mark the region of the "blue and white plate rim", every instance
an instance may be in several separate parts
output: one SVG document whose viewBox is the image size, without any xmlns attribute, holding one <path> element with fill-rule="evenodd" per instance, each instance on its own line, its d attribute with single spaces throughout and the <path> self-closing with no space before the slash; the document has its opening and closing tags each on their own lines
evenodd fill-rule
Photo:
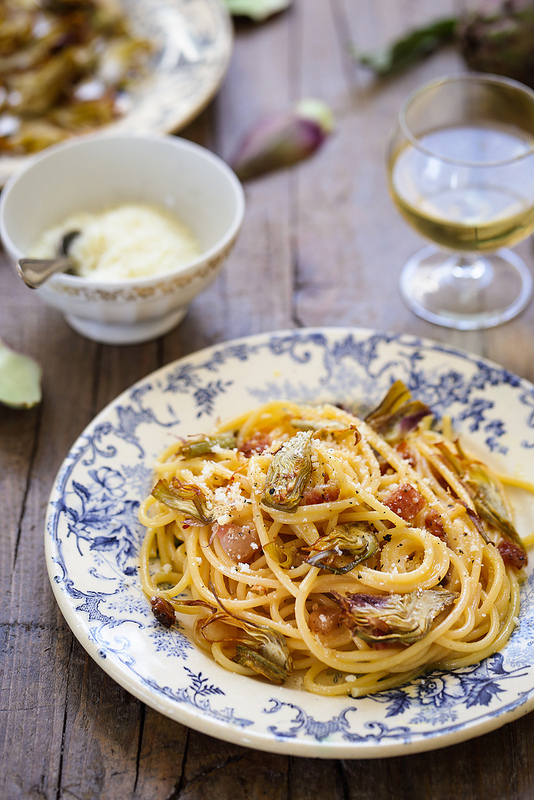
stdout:
<svg viewBox="0 0 534 800">
<path fill-rule="evenodd" d="M 331 327 L 268 332 L 217 344 L 167 364 L 133 385 L 103 409 L 79 436 L 60 468 L 50 498 L 45 529 L 46 561 L 54 594 L 68 625 L 91 657 L 120 685 L 155 710 L 203 733 L 256 749 L 302 756 L 328 758 L 380 758 L 439 748 L 484 734 L 534 709 L 534 667 L 529 666 L 527 652 L 534 642 L 534 588 L 531 574 L 523 591 L 522 622 L 503 652 L 474 667 L 451 673 L 434 673 L 401 689 L 365 698 L 320 698 L 301 691 L 231 675 L 193 648 L 183 632 L 176 632 L 170 654 L 155 623 L 139 588 L 133 567 L 143 530 L 132 521 L 136 503 L 148 490 L 151 463 L 165 445 L 168 431 L 183 434 L 207 428 L 214 420 L 277 396 L 298 400 L 330 399 L 347 402 L 347 387 L 357 375 L 362 393 L 374 405 L 395 376 L 404 379 L 416 394 L 441 411 L 451 412 L 456 425 L 483 454 L 523 469 L 522 477 L 534 479 L 534 466 L 529 471 L 528 454 L 534 443 L 534 386 L 498 365 L 461 349 L 409 334 Z M 80 511 L 95 486 L 101 494 L 101 508 L 119 508 L 112 522 L 122 529 L 128 552 L 118 553 L 117 536 L 103 529 L 93 500 L 95 527 L 92 532 Z M 130 484 L 139 468 L 146 477 L 144 492 Z M 520 513 L 534 519 L 529 500 Z"/>
</svg>

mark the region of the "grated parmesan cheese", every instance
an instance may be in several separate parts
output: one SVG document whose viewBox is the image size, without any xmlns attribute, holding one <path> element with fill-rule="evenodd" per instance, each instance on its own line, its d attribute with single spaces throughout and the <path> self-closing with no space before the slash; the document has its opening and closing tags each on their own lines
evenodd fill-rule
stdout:
<svg viewBox="0 0 534 800">
<path fill-rule="evenodd" d="M 79 230 L 81 234 L 73 240 L 68 252 L 76 265 L 76 273 L 83 278 L 108 281 L 147 277 L 167 273 L 192 261 L 201 254 L 200 247 L 191 230 L 166 209 L 154 205 L 139 203 L 119 205 L 94 214 L 88 212 L 71 215 L 60 224 L 45 231 L 29 253 L 32 258 L 53 258 L 57 255 L 58 243 L 67 232 Z"/>
<path fill-rule="evenodd" d="M 247 499 L 242 494 L 239 482 L 233 482 L 224 487 L 218 487 L 213 493 L 213 500 L 217 522 L 222 525 L 232 521 L 239 512 L 243 511 L 247 503 Z"/>
</svg>

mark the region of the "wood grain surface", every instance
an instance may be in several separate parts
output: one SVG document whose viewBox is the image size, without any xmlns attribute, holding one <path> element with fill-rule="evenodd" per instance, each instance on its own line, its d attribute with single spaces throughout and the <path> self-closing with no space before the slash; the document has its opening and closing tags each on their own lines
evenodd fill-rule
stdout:
<svg viewBox="0 0 534 800">
<path fill-rule="evenodd" d="M 0 577 L 2 588 L 0 611 L 0 797 L 6 800 L 75 800 L 145 798 L 157 800 L 380 800 L 388 797 L 403 800 L 526 800 L 534 797 L 534 741 L 531 714 L 488 735 L 431 753 L 379 760 L 325 761 L 256 752 L 207 737 L 159 715 L 119 687 L 92 661 L 71 634 L 53 598 L 44 561 L 43 524 L 54 475 L 77 436 L 98 411 L 131 384 L 162 365 L 205 346 L 247 334 L 294 327 L 347 325 L 424 335 L 483 355 L 534 381 L 534 303 L 513 322 L 480 334 L 452 332 L 417 319 L 402 303 L 397 285 L 401 265 L 422 243 L 396 212 L 387 193 L 384 159 L 387 138 L 402 99 L 422 81 L 464 68 L 453 47 L 446 48 L 402 75 L 379 82 L 355 63 L 350 50 L 379 48 L 409 28 L 462 9 L 464 2 L 424 0 L 295 0 L 291 10 L 259 25 L 236 20 L 234 55 L 227 75 L 213 103 L 181 134 L 204 145 L 230 161 L 242 136 L 259 118 L 304 97 L 317 97 L 329 103 L 336 117 L 336 131 L 316 156 L 298 166 L 246 183 L 246 218 L 239 240 L 218 281 L 194 302 L 184 322 L 164 338 L 138 346 L 119 347 L 96 344 L 71 331 L 62 317 L 22 284 L 0 252 L 0 338 L 42 363 L 44 400 L 38 408 L 23 412 L 0 408 Z M 530 240 L 517 248 L 532 266 L 534 259 Z"/>
</svg>

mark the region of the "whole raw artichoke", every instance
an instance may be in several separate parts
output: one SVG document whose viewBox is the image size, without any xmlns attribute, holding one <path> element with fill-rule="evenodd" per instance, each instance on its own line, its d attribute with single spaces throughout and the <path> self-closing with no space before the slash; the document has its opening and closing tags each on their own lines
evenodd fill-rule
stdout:
<svg viewBox="0 0 534 800">
<path fill-rule="evenodd" d="M 456 35 L 459 50 L 469 68 L 476 70 L 504 75 L 534 87 L 534 0 L 487 0 L 479 2 L 476 10 L 467 13 L 459 20 Z"/>
<path fill-rule="evenodd" d="M 459 16 L 438 19 L 423 27 L 412 29 L 391 44 L 375 52 L 364 53 L 354 49 L 353 54 L 360 63 L 370 68 L 379 76 L 388 76 L 406 69 L 434 52 L 444 45 L 453 43 L 469 68 L 479 71 L 500 74 L 534 87 L 534 0 L 475 0 L 474 6 Z"/>
</svg>

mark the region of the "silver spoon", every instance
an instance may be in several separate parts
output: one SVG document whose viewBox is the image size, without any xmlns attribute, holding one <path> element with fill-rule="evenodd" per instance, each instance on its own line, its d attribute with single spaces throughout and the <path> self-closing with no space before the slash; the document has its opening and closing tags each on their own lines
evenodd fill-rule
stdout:
<svg viewBox="0 0 534 800">
<path fill-rule="evenodd" d="M 59 243 L 56 258 L 50 259 L 23 258 L 18 261 L 17 270 L 20 276 L 29 288 L 38 288 L 54 274 L 61 272 L 66 272 L 75 268 L 74 262 L 68 256 L 68 251 L 74 239 L 80 235 L 80 231 L 75 230 L 67 233 L 62 237 Z"/>
</svg>

